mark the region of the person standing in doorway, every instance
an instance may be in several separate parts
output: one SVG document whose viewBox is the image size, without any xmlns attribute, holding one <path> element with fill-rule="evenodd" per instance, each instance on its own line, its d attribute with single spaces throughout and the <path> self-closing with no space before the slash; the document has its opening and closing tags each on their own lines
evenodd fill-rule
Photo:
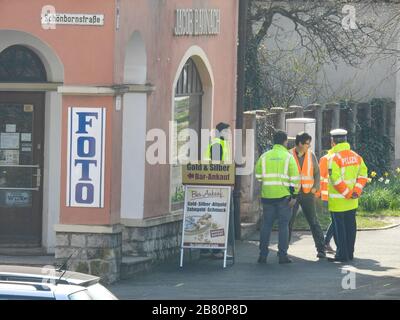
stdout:
<svg viewBox="0 0 400 320">
<path fill-rule="evenodd" d="M 230 125 L 226 123 L 221 122 L 216 125 L 215 136 L 207 147 L 204 156 L 204 160 L 208 161 L 215 162 L 231 163 L 231 150 L 229 142 L 225 138 L 225 137 L 230 129 Z M 217 259 L 222 259 L 224 256 L 222 251 L 218 249 L 213 249 L 211 252 L 212 256 Z M 232 196 L 231 194 L 230 216 L 230 220 L 234 219 L 233 210 Z M 229 232 L 229 242 L 236 241 L 231 237 L 233 237 L 232 232 Z M 209 251 L 203 248 L 200 253 L 205 254 L 209 253 Z M 233 259 L 233 256 L 227 254 L 227 259 Z"/>
<path fill-rule="evenodd" d="M 368 170 L 362 157 L 355 152 L 351 150 L 350 145 L 347 141 L 347 131 L 342 129 L 336 129 L 331 131 L 331 141 L 333 156 L 329 158 L 328 167 L 329 178 L 328 189 L 328 206 L 333 218 L 335 237 L 337 249 L 335 257 L 327 260 L 334 262 L 346 262 L 353 259 L 357 228 L 356 221 L 356 211 L 358 207 L 358 200 L 368 180 Z"/>
<path fill-rule="evenodd" d="M 229 143 L 225 138 L 225 134 L 230 128 L 229 124 L 221 122 L 217 124 L 215 138 L 213 138 L 211 142 L 208 146 L 205 152 L 204 156 L 204 160 L 209 161 L 221 161 L 229 163 L 231 160 L 231 149 Z"/>
<path fill-rule="evenodd" d="M 299 188 L 299 182 L 300 180 L 298 168 L 294 159 L 287 149 L 288 137 L 286 132 L 280 130 L 275 132 L 273 140 L 274 144 L 273 149 L 261 155 L 256 165 L 256 178 L 262 182 L 261 194 L 263 207 L 263 214 L 262 225 L 260 235 L 260 251 L 258 263 L 266 263 L 269 250 L 270 237 L 273 226 L 275 220 L 278 219 L 279 223 L 279 238 L 278 249 L 279 263 L 284 264 L 293 262 L 287 255 L 289 235 L 289 222 L 291 218 L 292 212 L 291 208 L 293 207 Z"/>
<path fill-rule="evenodd" d="M 317 251 L 317 258 L 326 258 L 324 239 L 324 236 L 316 214 L 315 195 L 320 188 L 320 174 L 318 161 L 314 153 L 310 150 L 310 146 L 312 138 L 307 132 L 301 132 L 296 137 L 295 144 L 297 145 L 290 151 L 296 162 L 301 178 L 301 186 L 299 194 L 297 198 L 297 202 L 293 209 L 293 214 L 290 222 L 289 241 L 291 240 L 291 235 L 297 212 L 300 206 L 310 227 Z"/>
</svg>

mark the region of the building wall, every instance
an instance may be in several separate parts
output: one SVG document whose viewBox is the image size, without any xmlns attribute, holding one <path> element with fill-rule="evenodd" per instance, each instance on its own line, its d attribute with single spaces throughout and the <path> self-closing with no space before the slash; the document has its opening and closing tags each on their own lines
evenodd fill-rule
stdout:
<svg viewBox="0 0 400 320">
<path fill-rule="evenodd" d="M 113 227 L 105 233 L 99 225 L 117 225 L 122 219 L 151 220 L 151 228 L 156 230 L 158 224 L 178 226 L 181 216 L 169 212 L 170 165 L 149 165 L 144 159 L 146 149 L 151 143 L 145 143 L 146 133 L 152 129 L 161 129 L 168 133 L 169 123 L 173 118 L 174 85 L 187 59 L 192 57 L 198 67 L 205 89 L 203 100 L 203 127 L 211 128 L 221 121 L 228 122 L 234 128 L 236 111 L 236 68 L 238 0 L 223 1 L 217 0 L 126 0 L 102 1 L 54 0 L 51 4 L 59 13 L 96 13 L 105 15 L 105 25 L 99 26 L 56 25 L 56 29 L 44 30 L 40 22 L 42 8 L 50 3 L 42 0 L 2 0 L 0 4 L 0 51 L 15 41 L 32 49 L 41 57 L 46 68 L 49 82 L 60 82 L 58 91 L 46 92 L 46 124 L 43 232 L 43 245 L 52 253 L 57 245 L 56 258 L 67 256 L 65 248 L 72 245 L 72 237 L 83 241 L 73 242 L 77 247 L 86 245 L 79 235 L 98 233 L 100 237 L 109 233 L 118 237 L 121 231 Z M 69 107 L 105 107 L 107 111 L 104 208 L 78 208 L 66 207 L 67 143 L 67 116 Z M 175 37 L 173 31 L 175 24 L 175 10 L 185 8 L 221 9 L 221 32 L 218 36 Z M 97 86 L 110 87 L 121 84 L 152 85 L 155 89 L 151 92 L 142 92 L 101 95 L 93 93 L 60 93 L 66 89 L 73 87 L 79 91 L 92 90 Z M 129 50 L 135 30 L 142 45 L 141 51 Z M 175 234 L 170 242 L 172 252 L 179 234 Z M 127 227 L 147 227 L 147 223 L 136 224 L 131 222 Z M 67 237 L 70 242 L 56 240 L 55 230 L 61 239 Z M 157 236 L 149 239 L 155 243 L 164 239 Z M 117 104 L 119 97 L 122 101 L 122 110 Z M 156 221 L 149 218 L 165 217 Z M 119 23 L 116 15 L 119 10 Z"/>
<path fill-rule="evenodd" d="M 46 30 L 41 27 L 40 18 L 43 6 L 48 5 L 49 1 L 39 0 L 21 0 L 17 1 L 3 0 L 0 4 L 0 29 L 20 30 L 33 35 L 49 45 L 63 63 L 65 72 L 64 83 L 76 85 L 94 84 L 98 85 L 113 84 L 113 69 L 114 17 L 114 6 L 113 1 L 100 1 L 96 2 L 73 0 L 68 1 L 60 0 L 51 1 L 57 12 L 70 13 L 103 13 L 105 17 L 105 25 L 100 27 L 86 26 L 57 26 L 56 30 Z"/>
<path fill-rule="evenodd" d="M 188 0 L 167 1 L 151 0 L 138 0 L 134 2 L 126 0 L 120 1 L 121 23 L 121 29 L 117 32 L 116 43 L 116 48 L 124 48 L 130 37 L 134 31 L 139 31 L 144 40 L 147 54 L 147 82 L 155 86 L 156 90 L 147 96 L 147 131 L 157 127 L 168 133 L 169 120 L 172 120 L 173 81 L 180 72 L 179 67 L 186 52 L 193 46 L 198 46 L 204 51 L 210 63 L 211 71 L 215 77 L 213 103 L 213 126 L 220 121 L 228 122 L 233 126 L 235 120 L 236 84 L 237 18 L 238 0 L 229 1 L 207 0 L 200 1 Z M 175 23 L 175 10 L 179 8 L 219 8 L 221 12 L 221 33 L 217 36 L 191 37 L 176 37 L 172 34 Z M 153 166 L 146 163 L 145 171 L 144 218 L 149 218 L 169 214 L 169 193 L 170 165 Z M 123 80 L 124 50 L 116 50 L 116 83 Z"/>
<path fill-rule="evenodd" d="M 114 102 L 112 97 L 99 99 L 76 96 L 67 97 L 57 92 L 47 92 L 45 106 L 45 134 L 43 180 L 43 211 L 42 244 L 49 253 L 54 252 L 56 244 L 54 225 L 59 223 L 90 224 L 106 224 L 119 222 L 120 211 L 119 206 L 120 198 L 110 194 L 112 189 L 115 194 L 120 194 L 120 168 L 116 165 L 111 173 L 111 158 L 114 162 L 120 162 L 120 134 L 117 129 L 121 127 L 121 116 L 117 114 L 113 116 Z M 48 82 L 58 82 L 69 86 L 112 85 L 114 66 L 113 55 L 115 11 L 113 2 L 84 2 L 75 0 L 69 1 L 56 0 L 51 2 L 57 12 L 74 13 L 103 13 L 105 17 L 105 25 L 100 27 L 84 26 L 63 26 L 57 25 L 55 30 L 47 30 L 43 29 L 40 21 L 42 9 L 49 2 L 38 0 L 32 0 L 10 1 L 6 0 L 0 2 L 0 51 L 13 44 L 18 44 L 26 46 L 38 54 L 45 66 Z M 66 138 L 66 117 L 67 107 L 80 105 L 93 107 L 93 103 L 109 107 L 109 138 L 106 168 L 106 196 L 108 201 L 102 213 L 98 214 L 96 210 L 69 209 L 65 207 L 65 186 Z M 112 135 L 110 130 L 114 130 Z"/>
</svg>

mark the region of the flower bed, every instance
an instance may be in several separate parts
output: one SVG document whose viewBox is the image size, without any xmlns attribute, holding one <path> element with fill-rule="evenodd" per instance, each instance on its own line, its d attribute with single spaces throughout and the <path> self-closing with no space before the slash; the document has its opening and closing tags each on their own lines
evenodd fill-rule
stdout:
<svg viewBox="0 0 400 320">
<path fill-rule="evenodd" d="M 382 176 L 378 176 L 376 172 L 371 172 L 370 177 L 370 181 L 365 188 L 363 193 L 360 199 L 360 209 L 367 212 L 372 212 L 386 210 L 394 210 L 392 211 L 400 210 L 400 168 L 398 168 L 392 172 L 385 172 Z"/>
</svg>

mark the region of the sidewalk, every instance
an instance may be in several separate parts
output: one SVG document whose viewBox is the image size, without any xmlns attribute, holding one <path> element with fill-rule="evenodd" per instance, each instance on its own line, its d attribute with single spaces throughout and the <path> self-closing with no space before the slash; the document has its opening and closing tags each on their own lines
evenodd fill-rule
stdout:
<svg viewBox="0 0 400 320">
<path fill-rule="evenodd" d="M 135 279 L 122 281 L 108 287 L 121 299 L 166 299 L 170 300 L 197 299 L 315 299 L 400 299 L 400 227 L 392 229 L 357 233 L 356 257 L 352 267 L 317 259 L 311 235 L 307 232 L 295 232 L 289 253 L 295 262 L 288 265 L 279 265 L 276 256 L 276 249 L 277 232 L 272 235 L 272 249 L 266 265 L 260 265 L 256 263 L 258 255 L 258 233 L 254 233 L 250 241 L 238 241 L 236 247 L 236 265 L 222 269 L 222 260 L 216 260 L 205 258 L 195 261 L 186 261 L 182 270 L 178 266 L 178 261 L 156 267 L 152 272 L 140 276 Z M 356 273 L 356 290 L 344 290 L 341 285 L 344 275 L 341 269 L 350 269 Z"/>
</svg>

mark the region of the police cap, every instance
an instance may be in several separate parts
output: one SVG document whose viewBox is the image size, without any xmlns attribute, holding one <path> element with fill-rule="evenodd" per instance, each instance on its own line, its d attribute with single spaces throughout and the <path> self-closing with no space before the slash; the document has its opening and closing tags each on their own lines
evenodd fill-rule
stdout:
<svg viewBox="0 0 400 320">
<path fill-rule="evenodd" d="M 341 129 L 335 129 L 330 131 L 330 134 L 332 137 L 347 136 L 348 132 L 347 130 Z"/>
</svg>

